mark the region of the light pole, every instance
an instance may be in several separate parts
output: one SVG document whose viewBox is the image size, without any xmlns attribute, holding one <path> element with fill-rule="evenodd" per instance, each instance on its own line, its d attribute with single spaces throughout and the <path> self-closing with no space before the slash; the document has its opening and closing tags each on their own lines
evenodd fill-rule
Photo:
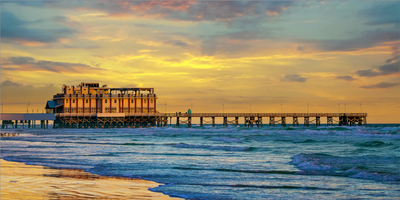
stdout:
<svg viewBox="0 0 400 200">
<path fill-rule="evenodd" d="M 307 115 L 309 111 L 309 109 L 308 111 L 309 107 L 309 103 L 307 101 Z"/>
<path fill-rule="evenodd" d="M 360 100 L 360 108 L 362 114 L 362 102 Z"/>
<path fill-rule="evenodd" d="M 165 103 L 165 112 L 166 114 L 167 106 L 166 101 Z"/>
<path fill-rule="evenodd" d="M 340 113 L 340 103 L 338 103 L 339 109 L 339 115 Z"/>
<path fill-rule="evenodd" d="M 224 103 L 222 104 L 223 108 L 223 114 L 224 112 Z"/>
<path fill-rule="evenodd" d="M 344 109 L 345 107 L 345 114 L 346 112 L 346 102 L 345 105 Z"/>
<path fill-rule="evenodd" d="M 281 115 L 283 112 L 283 106 L 281 101 Z"/>
<path fill-rule="evenodd" d="M 27 114 L 28 112 L 28 107 L 30 104 L 29 100 L 27 103 Z"/>
<path fill-rule="evenodd" d="M 191 112 L 192 110 L 193 103 L 191 101 Z"/>
</svg>

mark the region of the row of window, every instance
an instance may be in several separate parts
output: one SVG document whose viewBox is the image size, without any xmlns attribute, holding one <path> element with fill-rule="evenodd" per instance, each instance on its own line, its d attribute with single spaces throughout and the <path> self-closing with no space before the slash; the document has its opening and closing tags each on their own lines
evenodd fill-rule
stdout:
<svg viewBox="0 0 400 200">
<path fill-rule="evenodd" d="M 147 103 L 147 99 L 144 99 L 143 102 L 146 103 Z M 72 103 L 75 103 L 75 99 L 72 99 Z M 150 103 L 153 103 L 153 99 L 150 99 Z M 86 99 L 86 104 L 89 103 L 88 99 Z M 66 99 L 66 103 L 70 102 L 68 101 L 70 100 Z M 131 103 L 134 103 L 134 101 L 132 98 Z M 114 103 L 117 103 L 117 100 L 114 100 Z M 105 99 L 105 103 L 107 103 L 107 99 Z"/>
<path fill-rule="evenodd" d="M 112 107 L 111 111 L 109 107 L 106 107 L 105 109 L 105 113 L 117 113 L 117 109 L 116 107 Z M 75 108 L 64 108 L 64 113 L 76 113 L 77 109 Z M 129 109 L 128 108 L 124 108 L 123 113 L 129 113 Z M 136 111 L 136 113 L 142 113 L 140 107 L 138 107 Z M 83 113 L 83 108 L 78 108 L 78 113 Z M 91 113 L 96 113 L 96 109 L 95 108 L 91 108 Z M 90 109 L 89 108 L 85 108 L 85 113 L 89 113 Z M 143 111 L 143 113 L 148 113 L 148 109 L 146 108 L 144 108 Z M 150 108 L 149 111 L 150 109 L 149 113 L 154 113 L 154 108 Z M 130 111 L 130 113 L 135 113 L 135 112 L 134 108 L 131 108 Z M 100 109 L 97 109 L 97 113 L 100 113 Z"/>
</svg>

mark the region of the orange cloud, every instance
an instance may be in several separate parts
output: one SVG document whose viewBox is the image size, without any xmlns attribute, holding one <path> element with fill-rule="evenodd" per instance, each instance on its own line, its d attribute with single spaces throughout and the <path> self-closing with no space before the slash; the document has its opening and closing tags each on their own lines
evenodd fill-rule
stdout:
<svg viewBox="0 0 400 200">
<path fill-rule="evenodd" d="M 16 42 L 25 46 L 34 46 L 32 47 L 44 46 L 45 44 L 45 43 L 34 41 L 16 41 Z"/>
</svg>

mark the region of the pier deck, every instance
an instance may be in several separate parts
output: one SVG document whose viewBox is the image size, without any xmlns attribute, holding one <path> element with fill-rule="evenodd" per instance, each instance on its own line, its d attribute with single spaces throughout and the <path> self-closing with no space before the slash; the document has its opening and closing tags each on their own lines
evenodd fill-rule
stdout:
<svg viewBox="0 0 400 200">
<path fill-rule="evenodd" d="M 190 128 L 193 124 L 193 119 L 196 118 L 200 121 L 200 127 L 209 124 L 215 127 L 216 123 L 216 118 L 222 118 L 223 126 L 233 125 L 238 126 L 240 117 L 244 119 L 244 125 L 248 127 L 263 127 L 263 119 L 268 118 L 266 123 L 270 126 L 280 125 L 284 126 L 288 125 L 287 119 L 292 117 L 292 126 L 299 126 L 299 118 L 303 118 L 303 123 L 305 127 L 310 125 L 321 126 L 321 121 L 325 121 L 328 126 L 336 125 L 343 126 L 367 125 L 367 113 L 190 113 L 174 113 L 66 113 L 46 114 L 46 120 L 54 120 L 54 124 L 53 128 L 106 128 L 139 127 L 158 126 L 162 127 L 172 125 L 172 118 L 175 122 L 174 125 L 179 126 L 185 124 Z M 25 114 L 1 114 L 2 128 L 4 128 L 9 124 L 17 126 L 18 121 L 21 123 L 28 122 L 28 128 L 34 119 L 21 118 Z M 41 125 L 44 129 L 44 120 L 41 120 Z M 326 118 L 326 120 L 321 120 L 321 118 Z M 40 116 L 41 119 L 44 117 Z"/>
</svg>

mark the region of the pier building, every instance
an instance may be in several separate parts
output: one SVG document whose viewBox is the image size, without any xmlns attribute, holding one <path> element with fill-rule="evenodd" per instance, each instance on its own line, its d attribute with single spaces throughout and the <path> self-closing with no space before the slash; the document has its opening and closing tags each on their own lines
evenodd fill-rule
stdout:
<svg viewBox="0 0 400 200">
<path fill-rule="evenodd" d="M 62 93 L 55 94 L 52 100 L 48 101 L 46 105 L 46 113 L 156 113 L 156 94 L 154 94 L 154 88 L 111 88 L 106 85 L 99 87 L 99 83 L 86 83 L 82 82 L 79 86 L 70 86 L 62 85 Z"/>
</svg>

